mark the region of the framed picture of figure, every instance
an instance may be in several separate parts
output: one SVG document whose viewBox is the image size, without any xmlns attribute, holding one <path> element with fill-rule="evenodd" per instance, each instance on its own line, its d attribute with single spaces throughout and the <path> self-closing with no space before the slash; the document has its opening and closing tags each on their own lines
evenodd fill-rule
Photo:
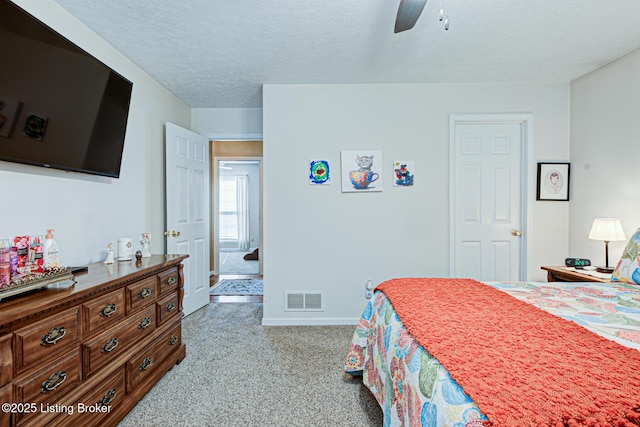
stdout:
<svg viewBox="0 0 640 427">
<path fill-rule="evenodd" d="M 545 163 L 539 162 L 537 170 L 537 195 L 536 200 L 543 201 L 569 201 L 570 163 Z"/>
</svg>

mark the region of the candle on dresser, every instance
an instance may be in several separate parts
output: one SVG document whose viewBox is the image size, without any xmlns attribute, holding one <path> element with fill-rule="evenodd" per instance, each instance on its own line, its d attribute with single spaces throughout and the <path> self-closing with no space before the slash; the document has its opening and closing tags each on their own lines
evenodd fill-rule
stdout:
<svg viewBox="0 0 640 427">
<path fill-rule="evenodd" d="M 117 261 L 130 261 L 132 258 L 132 249 L 133 245 L 132 242 L 132 238 L 128 237 L 120 237 L 117 242 Z"/>
</svg>

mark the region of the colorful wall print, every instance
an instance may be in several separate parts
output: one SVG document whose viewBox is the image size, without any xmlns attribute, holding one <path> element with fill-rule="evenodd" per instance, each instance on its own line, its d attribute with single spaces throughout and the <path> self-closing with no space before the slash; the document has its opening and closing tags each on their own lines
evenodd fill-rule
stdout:
<svg viewBox="0 0 640 427">
<path fill-rule="evenodd" d="M 394 180 L 393 185 L 398 186 L 405 187 L 414 185 L 414 161 L 394 161 L 393 167 L 394 171 Z"/>
<path fill-rule="evenodd" d="M 327 185 L 330 183 L 330 169 L 328 160 L 310 160 L 310 167 L 309 182 L 310 184 Z"/>
<path fill-rule="evenodd" d="M 360 151 L 342 151 L 341 156 L 341 170 L 342 192 L 361 192 L 382 191 L 383 187 L 383 176 L 381 167 L 382 163 L 382 151 L 376 150 L 362 150 Z"/>
</svg>

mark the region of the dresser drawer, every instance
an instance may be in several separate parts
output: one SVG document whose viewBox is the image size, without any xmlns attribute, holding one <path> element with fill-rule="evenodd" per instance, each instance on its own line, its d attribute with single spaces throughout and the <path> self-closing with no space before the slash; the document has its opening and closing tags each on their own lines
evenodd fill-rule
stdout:
<svg viewBox="0 0 640 427">
<path fill-rule="evenodd" d="M 131 316 L 120 324 L 100 334 L 96 337 L 83 345 L 84 372 L 85 378 L 89 376 L 101 367 L 112 360 L 116 359 L 119 355 L 133 344 L 154 332 L 156 326 L 155 309 L 155 305 L 151 305 L 145 309 Z"/>
<path fill-rule="evenodd" d="M 179 295 L 176 291 L 174 293 L 166 296 L 156 303 L 157 311 L 157 317 L 158 325 L 164 324 L 167 320 L 180 313 L 179 302 Z"/>
<path fill-rule="evenodd" d="M 114 324 L 125 316 L 125 304 L 124 289 L 119 289 L 96 298 L 87 303 L 83 304 L 83 320 L 85 327 L 85 338 L 98 330 L 102 330 Z"/>
<path fill-rule="evenodd" d="M 79 349 L 75 349 L 52 362 L 45 367 L 23 378 L 14 380 L 13 398 L 15 403 L 27 403 L 37 405 L 38 411 L 24 415 L 20 414 L 16 414 L 16 419 L 28 418 L 39 412 L 40 404 L 54 406 L 68 392 L 74 389 L 81 381 L 81 361 Z"/>
<path fill-rule="evenodd" d="M 179 283 L 179 274 L 177 268 L 174 268 L 161 273 L 157 275 L 158 281 L 158 295 L 164 295 L 169 292 L 171 292 L 178 289 Z"/>
<path fill-rule="evenodd" d="M 125 367 L 123 366 L 95 388 L 95 393 L 91 394 L 80 402 L 86 406 L 94 406 L 100 408 L 106 407 L 112 410 L 117 407 L 120 402 L 122 402 L 126 394 Z"/>
<path fill-rule="evenodd" d="M 153 276 L 130 285 L 126 286 L 126 295 L 127 313 L 131 313 L 137 309 L 146 306 L 155 300 L 157 291 L 157 276 Z"/>
<path fill-rule="evenodd" d="M 140 352 L 127 362 L 127 390 L 131 391 L 141 382 L 146 378 L 153 373 L 155 366 L 159 365 L 165 358 L 181 345 L 181 324 L 177 323 L 175 326 L 164 332 L 156 339 L 153 340 L 152 345 Z"/>
<path fill-rule="evenodd" d="M 12 335 L 11 333 L 0 336 L 0 387 L 8 383 L 12 380 L 13 376 L 13 361 L 11 343 L 12 345 Z M 4 403 L 4 401 L 0 402 L 0 403 Z"/>
<path fill-rule="evenodd" d="M 55 314 L 15 332 L 15 350 L 14 357 L 17 373 L 24 371 L 33 365 L 49 359 L 77 345 L 80 339 L 80 307 L 74 308 Z"/>
<path fill-rule="evenodd" d="M 0 403 L 9 403 L 13 402 L 12 395 L 12 384 L 8 384 L 3 387 L 0 387 Z M 8 411 L 0 411 L 0 426 L 10 426 L 10 421 L 11 413 Z"/>
<path fill-rule="evenodd" d="M 58 417 L 52 422 L 47 423 L 47 427 L 62 426 L 78 426 L 87 427 L 103 425 L 103 418 L 109 413 L 114 411 L 125 398 L 126 391 L 125 384 L 125 367 L 122 366 L 113 373 L 93 386 L 90 391 L 79 400 L 71 405 L 75 410 L 72 415 L 64 414 Z"/>
</svg>

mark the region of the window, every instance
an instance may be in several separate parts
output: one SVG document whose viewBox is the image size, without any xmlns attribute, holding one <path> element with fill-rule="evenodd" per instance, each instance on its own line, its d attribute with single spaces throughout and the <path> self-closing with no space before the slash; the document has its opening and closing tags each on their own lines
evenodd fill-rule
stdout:
<svg viewBox="0 0 640 427">
<path fill-rule="evenodd" d="M 236 176 L 220 176 L 219 216 L 219 230 L 221 242 L 238 242 L 237 205 L 237 181 Z"/>
</svg>

